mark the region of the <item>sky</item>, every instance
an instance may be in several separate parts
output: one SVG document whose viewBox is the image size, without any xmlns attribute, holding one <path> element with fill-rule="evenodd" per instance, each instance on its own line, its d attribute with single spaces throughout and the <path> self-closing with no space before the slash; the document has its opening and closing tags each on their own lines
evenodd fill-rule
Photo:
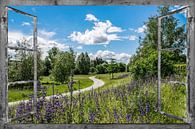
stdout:
<svg viewBox="0 0 195 129">
<path fill-rule="evenodd" d="M 139 45 L 139 37 L 144 38 L 144 31 L 147 29 L 144 23 L 147 22 L 149 17 L 157 15 L 158 6 L 11 6 L 20 10 L 34 15 L 38 17 L 38 45 L 42 52 L 42 57 L 47 56 L 47 51 L 53 47 L 57 47 L 61 50 L 65 51 L 72 47 L 77 54 L 84 52 L 88 52 L 92 60 L 96 57 L 101 57 L 104 59 L 110 58 L 114 58 L 120 62 L 128 63 L 130 57 L 134 54 Z M 8 39 L 10 45 L 16 45 L 18 41 L 24 40 L 28 42 L 32 41 L 33 23 L 32 18 L 27 17 L 9 10 L 8 15 Z M 180 20 L 181 24 L 185 23 L 185 14 L 180 14 L 175 16 Z M 179 8 L 179 6 L 173 6 L 170 8 L 174 9 Z"/>
</svg>

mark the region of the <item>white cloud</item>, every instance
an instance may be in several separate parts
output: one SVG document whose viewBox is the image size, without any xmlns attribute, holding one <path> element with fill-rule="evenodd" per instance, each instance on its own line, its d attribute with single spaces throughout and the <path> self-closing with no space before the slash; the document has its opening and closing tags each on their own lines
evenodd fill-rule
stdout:
<svg viewBox="0 0 195 129">
<path fill-rule="evenodd" d="M 116 59 L 117 63 L 118 62 L 128 63 L 131 56 L 132 55 L 130 55 L 126 53 L 116 53 L 112 51 L 105 50 L 105 51 L 100 50 L 95 53 L 96 54 L 90 53 L 89 55 L 91 59 L 95 59 L 97 57 L 101 58 L 105 60 L 109 61 L 110 58 Z"/>
<path fill-rule="evenodd" d="M 81 46 L 77 46 L 76 49 L 80 49 L 80 50 L 84 48 Z"/>
<path fill-rule="evenodd" d="M 32 25 L 28 22 L 22 22 L 22 26 L 30 26 Z"/>
<path fill-rule="evenodd" d="M 137 33 L 142 33 L 147 29 L 146 25 L 144 25 L 136 29 L 130 28 L 128 29 L 131 31 L 133 31 Z"/>
<path fill-rule="evenodd" d="M 138 29 L 135 30 L 135 32 L 139 33 L 143 33 L 147 28 L 144 24 L 143 26 L 138 28 Z"/>
<path fill-rule="evenodd" d="M 138 37 L 134 35 L 130 35 L 128 39 L 131 40 L 136 40 L 137 38 Z"/>
<path fill-rule="evenodd" d="M 56 47 L 60 49 L 60 50 L 64 50 L 70 47 L 65 44 L 61 43 L 60 43 L 54 40 L 49 39 L 42 37 L 40 36 L 42 35 L 38 35 L 38 48 L 40 48 L 42 53 L 42 55 L 43 59 L 46 55 L 47 57 L 47 51 L 49 51 L 52 47 Z M 19 31 L 9 31 L 8 34 L 8 41 L 10 46 L 14 46 L 14 47 L 18 46 L 17 42 L 26 41 L 28 48 L 32 48 L 33 45 L 32 40 L 32 35 L 27 35 Z"/>
<path fill-rule="evenodd" d="M 94 19 L 90 21 L 94 21 L 94 25 L 91 31 L 88 29 L 84 31 L 86 32 L 79 32 L 75 31 L 67 37 L 69 38 L 73 41 L 77 42 L 81 44 L 89 45 L 100 44 L 109 44 L 111 40 L 112 41 L 121 40 L 121 39 L 117 34 L 117 32 L 122 32 L 123 30 L 119 27 L 113 26 L 111 22 L 108 20 L 107 20 L 104 22 L 98 21 L 100 20 L 95 20 L 95 18 L 92 18 Z"/>
<path fill-rule="evenodd" d="M 123 30 L 119 27 L 113 26 L 109 28 L 108 28 L 107 32 L 110 33 L 119 32 L 123 32 Z"/>
<path fill-rule="evenodd" d="M 55 34 L 56 36 L 56 33 L 51 31 L 41 30 L 38 31 L 38 32 L 40 36 L 41 37 L 49 39 L 53 37 Z"/>
<path fill-rule="evenodd" d="M 85 20 L 90 21 L 98 21 L 98 20 L 95 16 L 91 14 L 87 14 Z"/>
</svg>

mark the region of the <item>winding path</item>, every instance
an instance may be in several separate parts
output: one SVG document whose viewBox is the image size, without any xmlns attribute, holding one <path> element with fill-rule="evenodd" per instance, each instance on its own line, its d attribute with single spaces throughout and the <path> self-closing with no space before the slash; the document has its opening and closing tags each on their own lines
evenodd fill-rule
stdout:
<svg viewBox="0 0 195 129">
<path fill-rule="evenodd" d="M 90 79 L 94 82 L 93 85 L 90 86 L 86 88 L 74 91 L 73 90 L 73 95 L 80 93 L 78 92 L 82 93 L 86 91 L 91 91 L 89 90 L 95 89 L 101 87 L 105 84 L 105 82 L 101 80 L 96 78 L 95 76 L 92 76 L 88 78 Z M 8 104 L 9 106 L 13 106 L 19 104 L 21 102 L 25 102 L 25 103 L 29 101 L 27 100 L 23 100 L 21 101 L 9 102 Z M 63 93 L 62 96 L 65 96 L 70 95 L 70 92 L 66 92 L 68 93 Z M 47 101 L 48 100 L 52 97 L 54 96 L 52 95 L 50 96 L 46 96 Z M 55 94 L 54 97 L 56 96 Z"/>
</svg>

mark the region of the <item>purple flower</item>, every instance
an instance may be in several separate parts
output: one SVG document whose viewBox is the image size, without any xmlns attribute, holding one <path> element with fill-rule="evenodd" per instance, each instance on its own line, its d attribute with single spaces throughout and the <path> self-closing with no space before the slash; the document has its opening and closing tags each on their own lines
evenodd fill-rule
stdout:
<svg viewBox="0 0 195 129">
<path fill-rule="evenodd" d="M 52 119 L 53 115 L 54 112 L 53 107 L 51 102 L 48 102 L 46 106 L 45 117 L 45 118 L 48 124 L 49 123 L 50 123 Z"/>
<path fill-rule="evenodd" d="M 90 112 L 89 115 L 89 122 L 92 123 L 94 122 L 95 118 L 95 113 L 94 112 Z"/>
<path fill-rule="evenodd" d="M 149 113 L 150 111 L 150 105 L 148 101 L 146 104 L 146 113 Z"/>
<path fill-rule="evenodd" d="M 126 117 L 126 121 L 128 122 L 132 121 L 131 120 L 132 115 L 131 114 L 127 114 Z"/>
<path fill-rule="evenodd" d="M 117 111 L 118 110 L 114 109 L 114 114 L 115 122 L 118 123 L 119 121 L 119 117 L 117 113 Z"/>
<path fill-rule="evenodd" d="M 16 111 L 16 117 L 20 116 L 24 114 L 25 104 L 25 102 L 21 102 L 17 108 Z"/>
</svg>

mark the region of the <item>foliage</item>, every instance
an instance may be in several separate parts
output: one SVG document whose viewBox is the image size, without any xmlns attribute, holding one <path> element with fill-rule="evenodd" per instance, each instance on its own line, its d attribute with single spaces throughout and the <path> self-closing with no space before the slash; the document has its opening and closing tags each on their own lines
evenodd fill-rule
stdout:
<svg viewBox="0 0 195 129">
<path fill-rule="evenodd" d="M 54 65 L 54 64 L 56 60 L 57 56 L 60 52 L 60 50 L 56 47 L 54 47 L 48 51 L 48 57 L 47 57 L 50 62 L 50 64 L 52 67 L 53 69 Z"/>
<path fill-rule="evenodd" d="M 29 53 L 22 51 L 23 52 L 19 51 L 21 52 L 17 52 L 17 59 L 13 60 L 8 59 L 9 64 L 9 68 L 8 72 L 9 76 L 9 81 L 11 82 L 16 81 L 29 80 L 33 80 L 34 74 L 34 57 L 33 53 Z M 43 61 L 41 60 L 41 56 L 40 52 L 38 52 L 37 61 L 37 67 L 38 77 L 42 75 L 43 75 L 44 67 Z"/>
<path fill-rule="evenodd" d="M 44 76 L 49 76 L 51 71 L 51 67 L 52 69 L 51 64 L 51 63 L 48 56 L 47 56 L 44 61 L 44 67 L 45 65 L 44 72 Z"/>
<path fill-rule="evenodd" d="M 106 61 L 99 57 L 97 57 L 93 60 L 91 60 L 91 64 L 90 62 L 91 67 L 97 67 L 95 66 L 100 65 L 104 63 L 108 63 Z"/>
<path fill-rule="evenodd" d="M 71 48 L 69 52 L 60 52 L 58 53 L 60 54 L 56 55 L 54 65 L 53 63 L 52 75 L 55 81 L 59 82 L 64 83 L 67 81 L 68 81 L 69 77 L 72 73 L 74 68 L 75 68 L 75 59 L 74 52 L 72 50 Z"/>
<path fill-rule="evenodd" d="M 118 72 L 125 72 L 126 70 L 126 64 L 120 62 L 119 64 L 118 62 Z"/>
<path fill-rule="evenodd" d="M 146 24 L 147 28 L 145 32 L 145 37 L 141 43 L 140 41 L 140 45 L 136 53 L 130 60 L 130 65 L 129 69 L 130 71 L 134 76 L 136 78 L 154 77 L 157 76 L 157 63 L 158 59 L 157 48 L 157 32 L 158 34 L 157 20 L 155 17 L 151 17 L 147 23 Z M 185 45 L 185 41 L 186 37 L 184 26 L 178 26 L 179 22 L 178 21 L 175 17 L 171 16 L 163 19 L 162 20 L 162 48 L 171 48 L 182 47 Z M 163 51 L 162 54 L 161 64 L 162 68 L 161 73 L 162 71 L 162 77 L 168 76 L 174 74 L 176 70 L 174 68 L 174 64 L 183 63 L 185 62 L 185 55 L 182 48 L 178 50 L 170 51 Z M 159 14 L 162 15 L 166 14 L 169 10 L 169 7 L 162 7 L 160 8 L 159 9 Z"/>
<path fill-rule="evenodd" d="M 107 73 L 106 68 L 104 65 L 100 64 L 101 65 L 97 65 L 96 68 L 96 73 L 99 74 L 103 74 Z"/>
<path fill-rule="evenodd" d="M 61 97 L 60 99 L 60 95 L 49 100 L 46 100 L 44 96 L 40 98 L 37 104 L 37 112 L 34 117 L 33 120 L 29 117 L 17 121 L 14 123 L 64 123 L 68 124 L 70 117 L 69 118 L 70 105 L 72 102 L 72 111 L 71 115 L 73 119 L 71 123 L 108 123 L 182 123 L 184 122 L 174 119 L 170 118 L 160 114 L 155 111 L 156 109 L 154 105 L 156 105 L 156 82 L 151 80 L 146 81 L 138 81 L 127 84 L 120 83 L 115 87 L 102 90 L 93 90 L 89 92 L 80 94 L 74 96 L 74 100 L 71 102 L 69 96 Z M 166 111 L 171 114 L 177 115 L 181 117 L 186 117 L 185 106 L 185 87 L 177 85 L 178 86 L 172 86 L 167 84 L 162 86 L 162 105 L 163 111 Z M 19 116 L 25 113 L 32 108 L 31 101 L 26 104 L 22 103 L 19 106 L 10 108 L 10 117 Z"/>
<path fill-rule="evenodd" d="M 77 61 L 76 62 L 76 67 L 78 71 L 79 74 L 88 74 L 90 70 L 90 59 L 87 52 L 85 53 L 82 52 L 78 57 Z"/>
</svg>

